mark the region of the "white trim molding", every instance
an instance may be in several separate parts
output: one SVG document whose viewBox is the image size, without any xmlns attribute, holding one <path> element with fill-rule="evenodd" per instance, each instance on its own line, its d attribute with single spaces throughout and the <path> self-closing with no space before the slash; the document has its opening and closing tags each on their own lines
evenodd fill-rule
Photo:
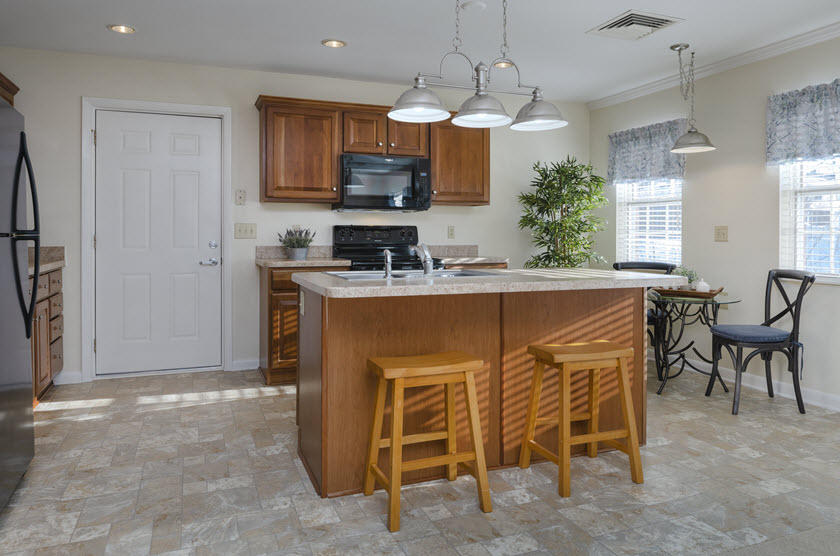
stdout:
<svg viewBox="0 0 840 556">
<path fill-rule="evenodd" d="M 86 383 L 96 378 L 95 367 L 94 339 L 95 335 L 95 255 L 93 241 L 95 230 L 95 155 L 94 134 L 97 110 L 111 110 L 220 118 L 222 127 L 222 196 L 221 201 L 222 223 L 221 253 L 222 263 L 222 370 L 233 369 L 232 308 L 232 270 L 231 266 L 233 245 L 232 202 L 232 111 L 230 107 L 223 107 L 88 97 L 82 97 L 81 153 L 81 343 L 81 380 Z M 213 370 L 218 368 L 202 369 Z"/>
<path fill-rule="evenodd" d="M 752 63 L 767 59 L 829 40 L 840 37 L 840 21 L 818 29 L 742 53 L 696 69 L 694 78 L 699 79 Z M 618 104 L 656 92 L 679 86 L 679 77 L 676 73 L 672 76 L 588 102 L 587 106 L 589 110 L 596 110 Z"/>
</svg>

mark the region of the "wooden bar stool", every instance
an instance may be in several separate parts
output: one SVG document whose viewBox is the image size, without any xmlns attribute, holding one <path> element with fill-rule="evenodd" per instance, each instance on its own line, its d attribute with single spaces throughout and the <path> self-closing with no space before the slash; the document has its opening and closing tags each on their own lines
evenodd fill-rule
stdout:
<svg viewBox="0 0 840 556">
<path fill-rule="evenodd" d="M 484 364 L 482 360 L 461 352 L 447 352 L 418 356 L 370 358 L 367 363 L 369 369 L 379 375 L 364 483 L 364 495 L 371 495 L 378 480 L 388 492 L 388 529 L 393 532 L 400 529 L 400 493 L 402 472 L 446 465 L 448 481 L 457 479 L 457 467 L 460 463 L 475 477 L 482 511 L 492 511 L 475 384 L 474 372 L 482 369 Z M 446 430 L 422 433 L 403 436 L 404 389 L 408 388 L 445 384 Z M 473 451 L 456 452 L 455 386 L 458 382 L 463 384 Z M 445 455 L 402 462 L 402 446 L 411 444 L 445 440 Z M 392 408 L 390 438 L 381 438 L 386 392 L 389 382 L 392 389 Z M 377 464 L 380 448 L 390 448 L 390 478 L 386 477 Z"/>
<path fill-rule="evenodd" d="M 529 467 L 532 450 L 559 465 L 559 494 L 563 497 L 570 497 L 570 450 L 572 445 L 587 444 L 587 455 L 593 458 L 597 456 L 598 442 L 602 442 L 629 455 L 632 481 L 636 483 L 644 483 L 626 359 L 633 356 L 634 350 L 609 341 L 595 341 L 561 345 L 530 345 L 527 352 L 535 357 L 535 363 L 525 427 L 520 455 L 519 466 L 524 469 Z M 624 428 L 610 431 L 599 431 L 600 369 L 613 367 L 617 369 L 619 397 L 623 418 Z M 559 409 L 557 417 L 538 418 L 539 406 L 544 371 L 546 366 L 559 369 Z M 571 373 L 578 370 L 589 370 L 588 408 L 586 412 L 572 414 L 570 400 L 570 381 Z M 559 454 L 554 454 L 534 440 L 536 426 L 544 424 L 559 425 Z M 569 433 L 571 421 L 588 421 L 587 433 L 573 436 Z M 626 444 L 617 441 L 625 438 Z"/>
</svg>

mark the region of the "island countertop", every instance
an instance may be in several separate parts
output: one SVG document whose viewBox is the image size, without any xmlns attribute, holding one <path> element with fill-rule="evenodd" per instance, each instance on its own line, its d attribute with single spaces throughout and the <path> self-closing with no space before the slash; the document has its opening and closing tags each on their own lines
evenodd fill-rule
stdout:
<svg viewBox="0 0 840 556">
<path fill-rule="evenodd" d="M 360 280 L 349 280 L 323 272 L 292 274 L 292 280 L 302 287 L 327 298 L 352 298 L 430 295 L 454 295 L 484 293 L 501 293 L 655 287 L 686 285 L 686 277 L 637 272 L 600 270 L 596 269 L 561 268 L 557 269 L 515 269 L 481 270 L 487 276 L 424 277 Z"/>
</svg>

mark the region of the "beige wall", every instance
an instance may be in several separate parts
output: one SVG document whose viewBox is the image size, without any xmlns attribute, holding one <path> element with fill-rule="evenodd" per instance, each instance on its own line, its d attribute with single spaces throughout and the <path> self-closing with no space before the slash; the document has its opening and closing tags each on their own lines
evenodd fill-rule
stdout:
<svg viewBox="0 0 840 556">
<path fill-rule="evenodd" d="M 688 155 L 683 193 L 683 261 L 714 286 L 724 285 L 731 297 L 744 300 L 722 314 L 720 321 L 727 323 L 759 323 L 763 317 L 763 292 L 767 271 L 778 266 L 779 200 L 779 168 L 765 166 L 765 111 L 767 97 L 772 94 L 832 81 L 840 76 L 840 40 L 834 40 L 698 80 L 696 84 L 698 128 L 709 136 L 718 148 L 715 152 Z M 803 317 L 802 338 L 806 346 L 806 363 L 804 387 L 808 388 L 805 402 L 822 403 L 840 407 L 840 369 L 838 365 L 838 339 L 840 335 L 840 287 L 817 284 L 807 298 Z M 590 152 L 594 164 L 605 176 L 608 154 L 608 133 L 685 116 L 689 110 L 676 88 L 590 112 Z M 598 239 L 598 250 L 611 262 L 615 260 L 615 209 L 612 203 L 603 213 L 611 223 Z M 714 225 L 729 225 L 729 243 L 713 242 Z M 708 354 L 710 336 L 695 329 L 694 337 Z M 775 377 L 789 383 L 789 374 L 781 371 L 780 360 L 776 364 Z M 751 364 L 750 373 L 763 375 L 763 366 L 759 359 Z M 610 188 L 609 197 L 614 202 L 616 192 Z M 760 385 L 764 378 L 755 376 L 756 383 Z"/>
<path fill-rule="evenodd" d="M 562 160 L 568 153 L 585 160 L 589 157 L 588 111 L 583 104 L 557 103 L 571 124 L 560 130 L 532 133 L 513 132 L 506 128 L 491 131 L 491 206 L 481 207 L 434 207 L 426 213 L 389 215 L 330 212 L 328 205 L 304 204 L 259 204 L 258 113 L 253 104 L 259 94 L 390 105 L 412 81 L 409 74 L 403 86 L 274 73 L 0 47 L 0 70 L 21 88 L 15 106 L 24 114 L 39 188 L 44 245 L 66 245 L 68 263 L 65 273 L 65 369 L 60 376 L 62 383 L 80 378 L 80 223 L 81 219 L 80 174 L 81 96 L 231 107 L 232 111 L 233 189 L 245 189 L 248 199 L 246 206 L 233 206 L 234 221 L 257 223 L 258 240 L 234 240 L 233 264 L 233 361 L 236 368 L 254 368 L 258 354 L 258 273 L 254 261 L 255 245 L 275 244 L 276 233 L 296 223 L 316 229 L 319 244 L 328 244 L 333 224 L 417 224 L 421 239 L 432 244 L 478 244 L 482 254 L 510 257 L 513 266 L 521 266 L 530 251 L 529 235 L 516 229 L 519 211 L 516 196 L 531 180 L 531 165 L 538 160 Z M 467 93 L 445 90 L 441 95 L 449 109 L 456 109 Z M 528 98 L 498 95 L 512 115 Z M 456 225 L 456 240 L 446 240 L 446 226 Z"/>
</svg>

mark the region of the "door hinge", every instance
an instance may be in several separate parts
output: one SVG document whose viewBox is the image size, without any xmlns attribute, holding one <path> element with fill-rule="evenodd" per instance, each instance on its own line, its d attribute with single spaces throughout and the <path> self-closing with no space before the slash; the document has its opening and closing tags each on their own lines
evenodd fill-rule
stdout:
<svg viewBox="0 0 840 556">
<path fill-rule="evenodd" d="M 95 353 L 96 353 L 97 347 L 96 339 L 94 339 L 93 342 L 93 348 Z"/>
<path fill-rule="evenodd" d="M 93 137 L 93 143 L 95 147 L 97 143 L 97 134 L 95 129 L 92 129 Z"/>
<path fill-rule="evenodd" d="M 93 239 L 93 249 L 95 250 L 97 246 L 96 235 L 97 234 L 94 234 Z"/>
</svg>

